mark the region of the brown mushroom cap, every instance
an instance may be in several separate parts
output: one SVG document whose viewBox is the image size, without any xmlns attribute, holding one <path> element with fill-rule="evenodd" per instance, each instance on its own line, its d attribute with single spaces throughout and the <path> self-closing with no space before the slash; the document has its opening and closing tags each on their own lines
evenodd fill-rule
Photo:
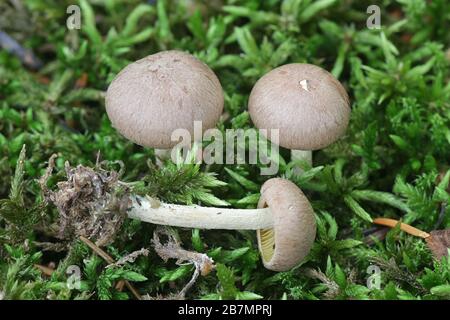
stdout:
<svg viewBox="0 0 450 320">
<path fill-rule="evenodd" d="M 314 212 L 308 200 L 300 189 L 291 181 L 279 178 L 274 178 L 265 182 L 261 188 L 261 197 L 258 204 L 258 208 L 268 207 L 273 214 L 274 224 L 274 228 L 259 230 L 257 231 L 258 245 L 261 253 L 264 266 L 270 270 L 279 271 L 287 271 L 302 261 L 309 252 L 314 242 L 316 231 L 316 225 Z"/>
<path fill-rule="evenodd" d="M 158 148 L 171 148 L 179 142 L 170 140 L 173 131 L 179 128 L 189 130 L 193 139 L 194 121 L 201 121 L 203 131 L 215 127 L 223 110 L 224 99 L 221 85 L 216 75 L 208 66 L 190 54 L 178 51 L 164 51 L 146 57 L 128 65 L 117 75 L 108 88 L 106 96 L 106 111 L 114 127 L 126 138 L 142 146 Z"/>
<path fill-rule="evenodd" d="M 291 149 L 314 150 L 323 148 L 334 142 L 343 135 L 348 125 L 350 114 L 349 98 L 343 86 L 329 72 L 315 65 L 294 63 L 281 66 L 271 71 L 258 80 L 251 92 L 249 99 L 249 112 L 256 127 L 268 130 L 270 135 L 270 129 L 279 129 L 279 144 L 283 147 Z"/>
</svg>

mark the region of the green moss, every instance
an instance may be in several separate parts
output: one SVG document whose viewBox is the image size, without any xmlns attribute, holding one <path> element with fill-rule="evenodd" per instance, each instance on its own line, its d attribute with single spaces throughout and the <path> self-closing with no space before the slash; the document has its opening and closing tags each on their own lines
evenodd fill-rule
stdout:
<svg viewBox="0 0 450 320">
<path fill-rule="evenodd" d="M 132 61 L 157 51 L 176 48 L 189 51 L 208 64 L 218 75 L 225 91 L 225 109 L 230 117 L 218 125 L 219 129 L 253 127 L 245 108 L 249 93 L 257 78 L 275 67 L 290 62 L 309 62 L 329 70 L 347 87 L 352 103 L 352 115 L 347 135 L 337 143 L 314 154 L 314 168 L 307 168 L 301 176 L 293 176 L 288 150 L 280 149 L 280 176 L 291 179 L 305 192 L 317 213 L 318 233 L 315 245 L 307 260 L 290 272 L 274 273 L 262 268 L 253 232 L 177 230 L 186 248 L 204 251 L 218 263 L 217 271 L 200 278 L 188 294 L 188 298 L 295 299 L 447 299 L 450 291 L 450 260 L 434 261 L 424 242 L 394 229 L 383 240 L 369 239 L 372 218 L 381 216 L 401 219 L 425 231 L 450 228 L 447 187 L 450 152 L 450 64 L 447 50 L 450 46 L 450 3 L 445 0 L 382 1 L 381 10 L 382 29 L 369 31 L 366 27 L 368 1 L 291 0 L 182 1 L 157 1 L 156 6 L 139 1 L 80 1 L 83 17 L 81 30 L 67 31 L 65 10 L 70 1 L 38 0 L 24 1 L 25 15 L 33 29 L 8 25 L 0 27 L 38 55 L 45 64 L 38 72 L 30 72 L 12 55 L 0 50 L 0 295 L 5 298 L 62 299 L 126 299 L 134 297 L 128 291 L 118 292 L 112 284 L 119 279 L 128 279 L 141 293 L 153 296 L 173 293 L 173 285 L 180 289 L 189 281 L 194 267 L 164 262 L 153 253 L 117 269 L 103 269 L 107 264 L 80 243 L 69 244 L 71 249 L 60 252 L 41 251 L 36 242 L 57 241 L 42 230 L 58 221 L 57 209 L 44 205 L 36 179 L 43 175 L 50 155 L 57 152 L 56 175 L 49 180 L 49 188 L 63 177 L 64 162 L 94 166 L 98 151 L 104 161 L 123 161 L 125 172 L 121 179 L 134 184 L 136 192 L 147 193 L 178 203 L 229 204 L 239 207 L 255 207 L 259 189 L 267 177 L 259 176 L 259 165 L 174 166 L 168 163 L 160 170 L 146 164 L 155 160 L 153 150 L 129 143 L 113 129 L 105 114 L 103 96 L 107 86 L 120 69 Z M 151 236 L 154 226 L 127 220 L 114 243 L 105 249 L 116 259 L 144 247 L 151 248 Z M 68 265 L 79 265 L 82 284 L 78 289 L 66 288 Z M 366 287 L 370 265 L 379 265 L 381 272 L 380 288 Z M 51 263 L 59 267 L 52 277 L 44 277 L 33 265 Z M 10 8 L 3 13 L 10 21 L 20 14 Z M 41 8 L 46 8 L 46 15 L 35 14 Z"/>
</svg>

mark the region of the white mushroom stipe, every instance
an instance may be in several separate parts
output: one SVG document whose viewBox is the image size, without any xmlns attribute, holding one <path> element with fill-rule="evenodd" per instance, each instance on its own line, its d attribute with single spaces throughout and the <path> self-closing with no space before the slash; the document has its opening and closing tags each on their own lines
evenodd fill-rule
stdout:
<svg viewBox="0 0 450 320">
<path fill-rule="evenodd" d="M 163 149 L 155 148 L 154 150 L 155 156 L 162 160 L 164 160 L 170 158 L 171 153 L 171 149 Z"/>
<path fill-rule="evenodd" d="M 156 224 L 182 227 L 206 229 L 245 230 L 257 230 L 258 245 L 264 265 L 268 269 L 276 271 L 287 271 L 302 261 L 309 252 L 314 242 L 316 231 L 316 224 L 313 210 L 308 200 L 299 188 L 291 181 L 279 178 L 271 178 L 261 186 L 261 196 L 257 209 L 236 209 L 178 205 L 162 203 L 153 198 L 147 197 L 132 196 L 128 214 L 130 218 Z"/>
<path fill-rule="evenodd" d="M 312 166 L 312 151 L 308 150 L 297 150 L 293 149 L 295 150 L 291 150 L 291 160 L 294 161 L 301 161 L 305 162 L 311 166 Z M 294 174 L 297 175 L 301 174 L 304 171 L 299 167 L 295 167 L 294 170 Z"/>
<path fill-rule="evenodd" d="M 155 148 L 154 150 L 156 162 L 156 165 L 161 168 L 162 167 L 164 166 L 164 161 L 170 158 L 171 153 L 171 149 L 163 149 Z"/>
<path fill-rule="evenodd" d="M 128 213 L 129 217 L 153 224 L 192 228 L 207 229 L 242 230 L 255 230 L 273 227 L 273 217 L 269 208 L 259 209 L 236 209 L 222 208 L 204 207 L 195 205 L 191 206 L 160 203 L 155 199 L 147 197 L 143 198 L 137 196 L 132 198 L 132 206 Z"/>
</svg>

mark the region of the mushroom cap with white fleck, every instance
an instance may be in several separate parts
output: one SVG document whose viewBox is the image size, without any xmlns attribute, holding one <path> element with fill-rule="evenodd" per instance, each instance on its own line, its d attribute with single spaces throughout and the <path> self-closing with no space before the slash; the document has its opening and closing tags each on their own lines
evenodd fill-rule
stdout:
<svg viewBox="0 0 450 320">
<path fill-rule="evenodd" d="M 106 96 L 106 111 L 114 127 L 126 138 L 142 146 L 165 149 L 173 147 L 179 141 L 171 141 L 171 135 L 177 129 L 186 129 L 191 135 L 192 140 L 194 132 L 194 121 L 201 121 L 203 131 L 215 127 L 223 110 L 224 99 L 221 85 L 216 75 L 207 65 L 188 53 L 173 50 L 160 52 L 146 57 L 128 65 L 117 75 L 108 88 Z"/>
<path fill-rule="evenodd" d="M 249 112 L 256 127 L 260 129 L 267 129 L 269 134 L 271 129 L 279 129 L 279 145 L 288 149 L 315 150 L 323 148 L 333 143 L 343 135 L 348 125 L 350 114 L 349 98 L 346 91 L 339 81 L 334 78 L 329 72 L 317 66 L 309 64 L 294 63 L 281 66 L 272 70 L 257 81 L 251 92 L 249 99 Z"/>
</svg>

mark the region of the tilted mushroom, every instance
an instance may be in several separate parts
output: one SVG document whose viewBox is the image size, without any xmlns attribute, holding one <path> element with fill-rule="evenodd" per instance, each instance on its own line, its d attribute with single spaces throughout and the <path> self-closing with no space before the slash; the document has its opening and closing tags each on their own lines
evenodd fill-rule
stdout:
<svg viewBox="0 0 450 320">
<path fill-rule="evenodd" d="M 156 224 L 205 229 L 252 230 L 257 230 L 258 245 L 264 265 L 268 269 L 276 271 L 287 271 L 302 261 L 309 252 L 314 242 L 316 231 L 316 224 L 313 210 L 308 200 L 297 186 L 289 180 L 278 178 L 272 178 L 264 183 L 261 188 L 261 195 L 257 209 L 236 209 L 178 205 L 161 203 L 155 199 L 134 196 L 127 216 L 143 221 Z"/>
<path fill-rule="evenodd" d="M 279 129 L 279 145 L 291 149 L 291 159 L 302 159 L 310 163 L 313 161 L 311 151 L 324 148 L 333 143 L 345 133 L 349 121 L 350 113 L 349 98 L 346 91 L 340 82 L 334 78 L 332 74 L 317 66 L 309 64 L 294 63 L 278 67 L 266 74 L 257 81 L 250 94 L 248 106 L 250 115 L 256 127 L 268 130 L 268 135 L 272 129 Z"/>
<path fill-rule="evenodd" d="M 194 121 L 201 121 L 203 131 L 215 127 L 222 113 L 224 101 L 222 87 L 216 75 L 208 66 L 190 54 L 174 50 L 160 52 L 146 57 L 128 65 L 117 75 L 108 88 L 106 96 L 106 111 L 113 125 L 123 136 L 139 145 L 161 149 L 170 149 L 179 141 L 171 141 L 171 135 L 177 129 L 187 129 L 192 138 L 194 134 Z"/>
</svg>

